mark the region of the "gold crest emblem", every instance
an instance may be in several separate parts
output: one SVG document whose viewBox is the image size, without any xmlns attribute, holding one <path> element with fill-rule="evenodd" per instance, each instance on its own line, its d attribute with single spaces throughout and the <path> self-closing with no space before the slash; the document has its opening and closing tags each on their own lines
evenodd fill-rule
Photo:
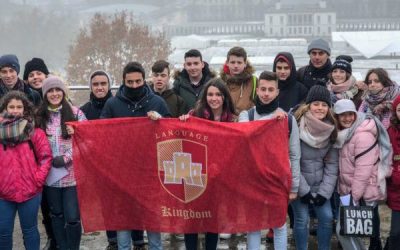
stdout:
<svg viewBox="0 0 400 250">
<path fill-rule="evenodd" d="M 173 139 L 157 143 L 157 154 L 159 179 L 165 190 L 173 196 L 182 202 L 187 203 L 196 199 L 205 191 L 207 184 L 207 146 L 198 142 L 182 139 Z"/>
</svg>

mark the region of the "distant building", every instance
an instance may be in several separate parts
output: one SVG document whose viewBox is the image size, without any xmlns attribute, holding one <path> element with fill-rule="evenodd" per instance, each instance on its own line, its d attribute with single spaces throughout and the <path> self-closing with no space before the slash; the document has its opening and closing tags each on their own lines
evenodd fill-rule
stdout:
<svg viewBox="0 0 400 250">
<path fill-rule="evenodd" d="M 265 16 L 265 36 L 269 38 L 304 37 L 304 38 L 321 37 L 330 38 L 332 32 L 336 30 L 336 13 L 328 9 L 325 1 L 314 1 L 303 1 L 294 5 L 293 1 L 280 1 L 276 3 L 274 7 L 267 10 Z"/>
</svg>

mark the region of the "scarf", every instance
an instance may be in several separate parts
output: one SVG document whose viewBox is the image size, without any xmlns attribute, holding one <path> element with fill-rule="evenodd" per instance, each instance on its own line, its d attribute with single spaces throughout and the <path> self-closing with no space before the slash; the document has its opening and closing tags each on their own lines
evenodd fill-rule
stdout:
<svg viewBox="0 0 400 250">
<path fill-rule="evenodd" d="M 256 109 L 257 113 L 261 115 L 264 114 L 269 114 L 276 110 L 279 106 L 279 98 L 276 98 L 268 104 L 266 104 L 262 103 L 258 96 L 256 96 Z"/>
<path fill-rule="evenodd" d="M 0 122 L 0 138 L 1 144 L 14 146 L 22 142 L 24 142 L 30 139 L 33 133 L 34 129 L 34 123 L 32 118 L 26 118 L 19 116 L 14 116 L 5 112 Z"/>
<path fill-rule="evenodd" d="M 90 94 L 90 101 L 92 102 L 93 106 L 99 109 L 102 109 L 104 106 L 106 102 L 112 95 L 111 90 L 110 90 L 105 97 L 101 98 L 97 98 L 93 93 L 92 91 Z"/>
<path fill-rule="evenodd" d="M 20 79 L 18 78 L 17 82 L 11 90 L 16 90 L 19 91 L 24 92 L 24 88 L 25 86 L 24 82 Z M 10 91 L 10 89 L 7 88 L 3 80 L 0 79 L 0 94 L 1 92 L 3 96 L 4 95 Z"/>
<path fill-rule="evenodd" d="M 300 129 L 300 139 L 307 144 L 312 147 L 317 148 L 322 148 L 326 147 L 329 143 L 331 134 L 335 128 L 333 124 L 329 124 L 328 122 L 322 121 L 316 118 L 312 115 L 310 111 L 308 111 L 301 117 L 300 122 L 299 131 Z"/>
<path fill-rule="evenodd" d="M 383 104 L 387 102 L 391 102 L 400 92 L 400 86 L 395 85 L 391 85 L 382 89 L 379 93 L 374 94 L 369 91 L 368 91 L 366 96 L 365 97 L 365 101 L 366 101 L 368 105 L 367 105 L 370 110 L 374 110 L 374 108 L 378 105 Z M 366 112 L 367 110 L 363 111 Z"/>
<path fill-rule="evenodd" d="M 336 94 L 337 93 L 342 93 L 349 90 L 352 87 L 353 83 L 354 80 L 350 77 L 349 79 L 342 83 L 338 84 L 332 83 L 334 82 L 329 81 L 327 87 L 328 90 L 331 91 Z"/>
<path fill-rule="evenodd" d="M 139 101 L 145 96 L 146 92 L 145 85 L 143 85 L 147 83 L 145 83 L 141 86 L 136 88 L 132 88 L 124 86 L 123 92 L 125 96 L 129 99 L 134 102 L 138 102 Z"/>
</svg>

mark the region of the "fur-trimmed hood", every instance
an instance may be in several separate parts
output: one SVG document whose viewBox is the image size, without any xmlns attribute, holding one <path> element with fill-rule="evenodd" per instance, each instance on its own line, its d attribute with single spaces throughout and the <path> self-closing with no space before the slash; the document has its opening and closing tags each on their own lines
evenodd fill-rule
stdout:
<svg viewBox="0 0 400 250">
<path fill-rule="evenodd" d="M 253 67 L 249 61 L 247 61 L 246 66 L 244 70 L 241 74 L 233 76 L 230 73 L 227 64 L 224 64 L 220 72 L 220 78 L 228 85 L 233 84 L 240 85 L 244 83 L 250 82 L 255 72 L 255 68 Z"/>
</svg>

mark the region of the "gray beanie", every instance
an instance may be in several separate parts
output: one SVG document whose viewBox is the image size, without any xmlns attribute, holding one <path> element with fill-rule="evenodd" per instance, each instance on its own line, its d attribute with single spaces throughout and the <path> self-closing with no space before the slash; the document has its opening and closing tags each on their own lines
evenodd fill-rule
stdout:
<svg viewBox="0 0 400 250">
<path fill-rule="evenodd" d="M 319 39 L 312 40 L 308 47 L 308 51 L 307 49 L 308 54 L 310 54 L 311 50 L 316 49 L 325 51 L 329 56 L 331 54 L 331 50 L 329 46 L 329 43 L 323 39 L 321 38 L 317 38 Z"/>
<path fill-rule="evenodd" d="M 50 76 L 43 81 L 42 91 L 43 95 L 43 97 L 45 97 L 47 92 L 51 89 L 53 88 L 57 88 L 61 89 L 64 93 L 65 96 L 67 93 L 66 85 L 64 83 L 59 77 L 50 75 Z"/>
<path fill-rule="evenodd" d="M 4 67 L 10 67 L 14 69 L 17 73 L 18 75 L 20 71 L 20 66 L 19 61 L 16 55 L 11 54 L 7 54 L 0 57 L 0 69 Z"/>
<path fill-rule="evenodd" d="M 306 104 L 309 104 L 315 101 L 321 101 L 327 103 L 330 108 L 332 106 L 330 93 L 326 87 L 319 85 L 314 85 L 309 91 L 307 96 L 306 99 Z"/>
</svg>

